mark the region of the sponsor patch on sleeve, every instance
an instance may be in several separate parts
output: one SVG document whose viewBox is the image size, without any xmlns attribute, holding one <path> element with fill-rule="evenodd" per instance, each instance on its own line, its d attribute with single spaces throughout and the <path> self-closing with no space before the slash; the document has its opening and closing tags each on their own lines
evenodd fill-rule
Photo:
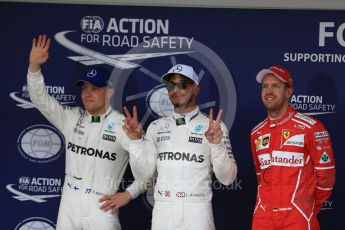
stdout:
<svg viewBox="0 0 345 230">
<path fill-rule="evenodd" d="M 324 137 L 329 136 L 328 132 L 327 131 L 323 131 L 321 132 L 315 132 L 314 135 L 315 138 L 320 138 Z"/>
<path fill-rule="evenodd" d="M 316 121 L 313 119 L 301 113 L 296 113 L 295 117 L 296 117 L 312 125 L 316 124 Z"/>
<path fill-rule="evenodd" d="M 319 164 L 320 163 L 329 163 L 330 162 L 330 158 L 328 154 L 326 153 L 328 152 L 323 152 L 320 158 Z"/>
</svg>

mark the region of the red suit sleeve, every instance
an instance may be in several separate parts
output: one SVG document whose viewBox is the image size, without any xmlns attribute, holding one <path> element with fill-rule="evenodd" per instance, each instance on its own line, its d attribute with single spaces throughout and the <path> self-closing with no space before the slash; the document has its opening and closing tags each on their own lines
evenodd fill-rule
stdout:
<svg viewBox="0 0 345 230">
<path fill-rule="evenodd" d="M 252 134 L 250 138 L 251 150 L 254 162 L 254 163 L 257 179 L 258 184 L 262 183 L 261 182 L 261 172 L 260 163 L 258 159 L 257 152 L 256 154 L 256 149 L 257 143 L 255 142 L 259 140 L 256 140 L 253 134 Z"/>
<path fill-rule="evenodd" d="M 320 209 L 322 204 L 329 198 L 332 192 L 333 187 L 335 183 L 335 163 L 330 135 L 329 134 L 322 123 L 318 122 L 311 130 L 309 137 L 310 144 L 309 148 L 311 160 L 313 164 L 317 182 L 316 188 L 314 193 L 315 203 L 315 208 L 317 214 Z"/>
</svg>

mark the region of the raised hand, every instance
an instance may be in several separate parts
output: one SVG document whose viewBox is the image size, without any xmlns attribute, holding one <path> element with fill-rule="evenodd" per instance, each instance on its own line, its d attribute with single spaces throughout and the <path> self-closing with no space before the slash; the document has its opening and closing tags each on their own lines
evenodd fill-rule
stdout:
<svg viewBox="0 0 345 230">
<path fill-rule="evenodd" d="M 131 115 L 128 109 L 124 105 L 123 109 L 126 117 L 125 122 L 125 123 L 123 126 L 123 128 L 129 138 L 133 140 L 140 139 L 142 138 L 143 133 L 142 129 L 138 120 L 138 115 L 136 106 L 133 106 L 133 118 Z"/>
<path fill-rule="evenodd" d="M 219 111 L 215 122 L 213 119 L 213 110 L 211 107 L 209 115 L 209 125 L 208 129 L 205 133 L 205 136 L 208 141 L 212 144 L 217 144 L 221 143 L 222 137 L 223 137 L 223 133 L 220 126 L 220 122 L 223 111 L 222 109 Z"/>
<path fill-rule="evenodd" d="M 29 63 L 29 70 L 32 72 L 37 72 L 40 68 L 41 65 L 45 63 L 48 59 L 49 55 L 48 51 L 51 43 L 51 39 L 49 38 L 44 34 L 45 35 L 39 35 L 38 39 L 34 38 L 33 37 L 31 52 L 30 50 Z"/>
</svg>

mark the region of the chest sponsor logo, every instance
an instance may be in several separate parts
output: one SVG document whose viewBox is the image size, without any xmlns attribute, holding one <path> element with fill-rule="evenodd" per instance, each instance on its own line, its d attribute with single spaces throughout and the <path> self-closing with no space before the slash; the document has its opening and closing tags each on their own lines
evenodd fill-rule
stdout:
<svg viewBox="0 0 345 230">
<path fill-rule="evenodd" d="M 79 129 L 76 127 L 74 129 L 74 133 L 79 134 L 77 135 L 82 135 L 83 136 L 85 134 L 83 130 Z"/>
<path fill-rule="evenodd" d="M 258 156 L 259 161 L 260 163 L 260 167 L 261 169 L 265 169 L 271 166 L 271 158 L 270 154 L 266 153 L 268 154 L 262 154 Z"/>
<path fill-rule="evenodd" d="M 106 151 L 94 148 L 87 148 L 83 146 L 80 146 L 70 142 L 68 142 L 67 149 L 69 151 L 76 153 L 76 154 L 88 156 L 98 158 L 105 159 L 113 161 L 117 160 L 116 159 L 116 153 L 113 153 Z"/>
<path fill-rule="evenodd" d="M 203 138 L 195 137 L 190 136 L 188 142 L 199 143 L 197 144 L 202 144 Z"/>
<path fill-rule="evenodd" d="M 283 130 L 283 137 L 284 139 L 288 139 L 290 136 L 290 131 L 288 130 Z"/>
<path fill-rule="evenodd" d="M 104 131 L 108 133 L 115 133 L 115 122 L 112 122 L 108 124 L 106 129 Z"/>
<path fill-rule="evenodd" d="M 283 142 L 283 146 L 291 146 L 304 147 L 304 134 L 300 134 L 292 136 L 290 138 L 286 139 L 283 132 L 283 138 L 287 140 L 284 141 L 286 142 Z M 290 134 L 288 135 L 290 136 Z"/>
<path fill-rule="evenodd" d="M 102 140 L 103 139 L 109 141 L 115 142 L 116 140 L 116 136 L 109 135 L 107 134 L 103 134 Z"/>
<path fill-rule="evenodd" d="M 260 169 L 264 169 L 268 168 L 272 166 L 293 167 L 302 167 L 304 164 L 304 157 L 303 159 L 304 154 L 302 153 L 291 152 L 277 151 L 273 151 L 272 154 L 272 158 L 269 153 L 259 155 L 258 157 L 260 164 Z"/>
<path fill-rule="evenodd" d="M 274 151 L 272 152 L 271 165 L 277 166 L 290 167 L 300 167 L 304 165 L 304 157 L 303 159 L 304 154 L 303 153 L 293 152 L 278 151 Z"/>
<path fill-rule="evenodd" d="M 197 125 L 194 129 L 195 132 L 199 133 L 203 130 L 204 126 L 202 125 Z"/>
<path fill-rule="evenodd" d="M 167 133 L 171 133 L 171 131 L 169 129 L 169 123 L 165 123 L 163 124 L 158 128 L 158 132 L 156 133 L 160 134 Z"/>
<path fill-rule="evenodd" d="M 168 141 L 170 140 L 170 136 L 159 136 L 161 137 L 157 137 L 157 142 L 161 142 Z"/>
<path fill-rule="evenodd" d="M 259 151 L 257 150 L 267 149 L 269 148 L 270 138 L 270 134 L 265 134 L 260 136 L 259 136 L 257 140 L 255 140 L 256 150 Z"/>
<path fill-rule="evenodd" d="M 158 159 L 161 161 L 171 160 L 178 161 L 186 161 L 200 163 L 204 162 L 205 155 L 199 155 L 190 153 L 180 152 L 162 152 L 158 154 Z"/>
</svg>

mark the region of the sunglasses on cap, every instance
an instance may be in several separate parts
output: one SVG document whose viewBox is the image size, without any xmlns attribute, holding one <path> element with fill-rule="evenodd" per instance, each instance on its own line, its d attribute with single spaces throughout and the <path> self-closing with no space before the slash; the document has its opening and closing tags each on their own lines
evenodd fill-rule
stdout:
<svg viewBox="0 0 345 230">
<path fill-rule="evenodd" d="M 173 91 L 175 88 L 177 86 L 179 90 L 185 90 L 188 86 L 189 83 L 190 85 L 190 81 L 183 79 L 179 81 L 180 82 L 175 83 L 168 81 L 164 81 L 165 86 L 168 92 Z"/>
</svg>

